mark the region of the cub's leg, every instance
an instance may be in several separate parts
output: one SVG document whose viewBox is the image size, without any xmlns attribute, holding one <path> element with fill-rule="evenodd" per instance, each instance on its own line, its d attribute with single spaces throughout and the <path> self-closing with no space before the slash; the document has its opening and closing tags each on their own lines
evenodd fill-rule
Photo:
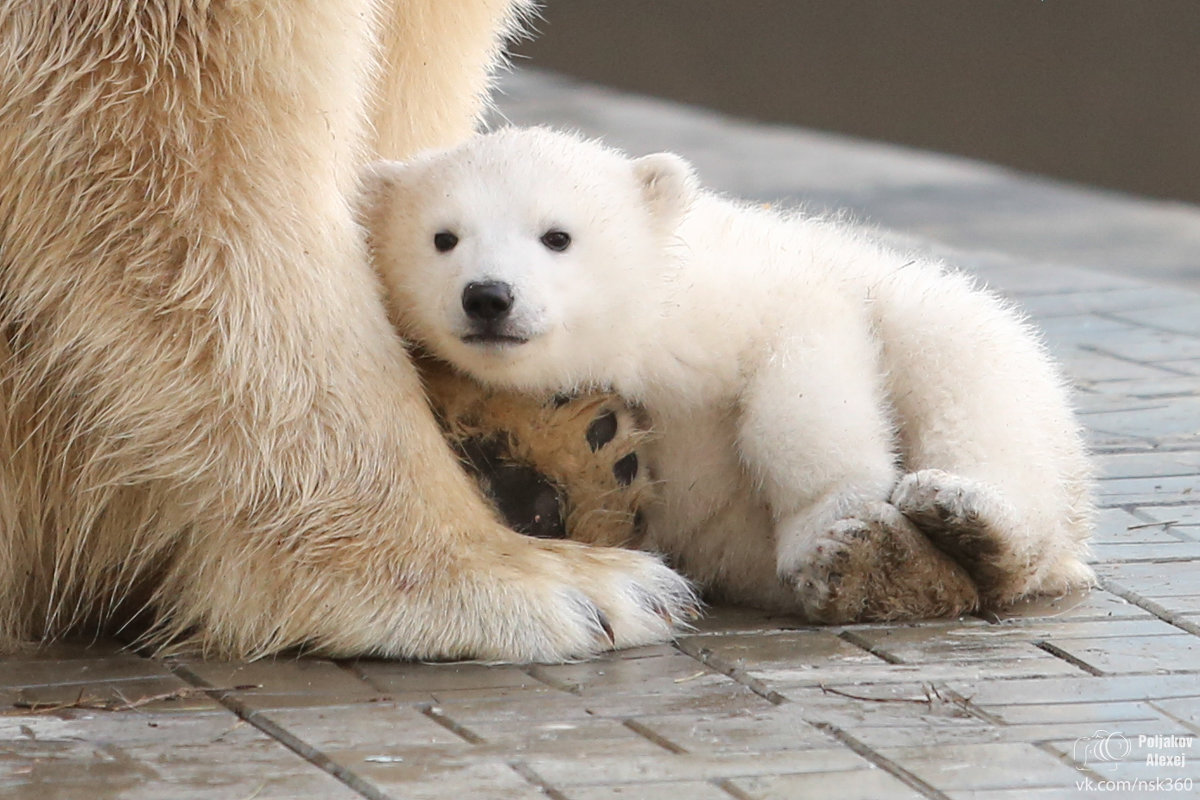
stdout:
<svg viewBox="0 0 1200 800">
<path fill-rule="evenodd" d="M 975 607 L 977 597 L 963 570 L 930 545 L 915 529 L 885 507 L 898 475 L 892 426 L 879 372 L 879 352 L 861 306 L 823 297 L 817 318 L 807 319 L 803 335 L 781 342 L 759 367 L 742 398 L 738 448 L 744 463 L 763 488 L 775 522 L 778 575 L 794 587 L 801 611 L 822 623 L 957 614 Z"/>
<path fill-rule="evenodd" d="M 985 606 L 999 606 L 1028 594 L 1057 593 L 1091 583 L 1093 574 L 1084 562 L 1092 512 L 1089 465 L 1063 380 L 1032 330 L 997 298 L 975 288 L 966 276 L 940 273 L 935 265 L 915 264 L 891 273 L 875 290 L 876 323 L 883 346 L 883 364 L 897 416 L 899 447 L 907 474 L 897 487 L 892 501 L 974 576 Z"/>
</svg>

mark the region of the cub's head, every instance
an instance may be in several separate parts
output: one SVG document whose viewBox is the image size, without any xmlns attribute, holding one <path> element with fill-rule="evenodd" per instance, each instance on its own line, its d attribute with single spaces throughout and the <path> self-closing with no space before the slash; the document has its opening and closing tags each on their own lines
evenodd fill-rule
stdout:
<svg viewBox="0 0 1200 800">
<path fill-rule="evenodd" d="M 635 160 L 590 141 L 544 129 L 511 129 L 479 136 L 454 149 L 424 154 L 407 163 L 379 162 L 369 167 L 364 179 L 364 212 L 376 266 L 388 290 L 394 319 L 402 331 L 448 361 L 485 381 L 532 390 L 553 390 L 613 382 L 640 348 L 654 345 L 641 339 L 647 318 L 655 313 L 671 268 L 675 230 L 696 191 L 691 168 L 679 157 L 663 153 Z"/>
</svg>

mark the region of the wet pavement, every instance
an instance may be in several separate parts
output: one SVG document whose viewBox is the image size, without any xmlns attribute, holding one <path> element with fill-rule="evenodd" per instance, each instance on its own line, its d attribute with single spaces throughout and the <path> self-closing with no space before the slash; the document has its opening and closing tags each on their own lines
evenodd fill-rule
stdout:
<svg viewBox="0 0 1200 800">
<path fill-rule="evenodd" d="M 669 646 L 629 650 L 586 663 L 552 666 L 500 666 L 288 659 L 240 664 L 148 660 L 106 643 L 53 646 L 26 658 L 0 660 L 0 796 L 22 800 L 122 798 L 639 798 L 916 798 L 1002 800 L 1023 798 L 1194 796 L 1200 776 L 1200 644 L 1200 295 L 1184 288 L 1200 275 L 1200 210 L 1054 184 L 971 162 L 786 128 L 758 126 L 530 72 L 508 78 L 500 105 L 513 122 L 571 125 L 638 153 L 671 148 L 693 160 L 708 184 L 749 198 L 851 208 L 854 215 L 901 231 L 891 235 L 951 258 L 1022 304 L 1040 325 L 1078 388 L 1078 402 L 1102 476 L 1094 560 L 1102 585 L 1090 594 L 1034 603 L 1003 616 L 908 624 L 816 627 L 743 609 L 713 609 L 697 630 Z"/>
</svg>

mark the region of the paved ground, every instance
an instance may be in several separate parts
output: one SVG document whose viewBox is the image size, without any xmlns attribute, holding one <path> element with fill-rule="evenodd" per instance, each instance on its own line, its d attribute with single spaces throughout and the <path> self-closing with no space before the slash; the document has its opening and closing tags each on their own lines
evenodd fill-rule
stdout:
<svg viewBox="0 0 1200 800">
<path fill-rule="evenodd" d="M 571 123 L 639 152 L 670 147 L 692 158 L 712 185 L 761 199 L 803 198 L 816 207 L 849 204 L 862 216 L 952 245 L 935 245 L 1029 308 L 1079 387 L 1079 403 L 1102 474 L 1095 561 L 1103 586 L 1089 595 L 1042 603 L 1004 617 L 913 624 L 815 628 L 738 609 L 715 609 L 698 632 L 671 646 L 641 649 L 582 664 L 526 667 L 291 660 L 242 664 L 149 661 L 106 644 L 53 647 L 30 659 L 0 661 L 0 795 L 16 799 L 175 798 L 658 798 L 1012 798 L 1196 796 L 1200 775 L 1200 745 L 1200 721 L 1200 295 L 1177 287 L 1200 274 L 1200 211 L 1054 186 L 975 164 L 784 129 L 756 127 L 531 74 L 509 80 L 504 107 L 513 121 Z"/>
</svg>

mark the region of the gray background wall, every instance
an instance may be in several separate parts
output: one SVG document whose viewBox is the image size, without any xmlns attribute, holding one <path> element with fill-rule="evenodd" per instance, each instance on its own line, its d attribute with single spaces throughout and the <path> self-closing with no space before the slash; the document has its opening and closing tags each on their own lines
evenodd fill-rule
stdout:
<svg viewBox="0 0 1200 800">
<path fill-rule="evenodd" d="M 526 63 L 627 89 L 698 104 L 756 119 L 787 122 L 980 158 L 1026 170 L 1147 195 L 1200 202 L 1200 0 L 547 0 L 537 38 L 516 47 Z"/>
</svg>

